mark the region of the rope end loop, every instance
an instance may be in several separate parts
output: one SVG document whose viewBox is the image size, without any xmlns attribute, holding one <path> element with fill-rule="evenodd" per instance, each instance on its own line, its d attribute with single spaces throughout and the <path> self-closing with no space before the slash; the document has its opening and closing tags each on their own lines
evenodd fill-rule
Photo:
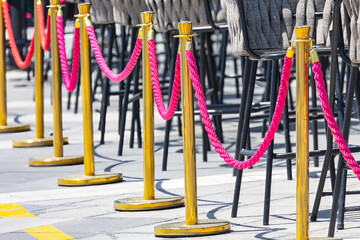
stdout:
<svg viewBox="0 0 360 240">
<path fill-rule="evenodd" d="M 186 44 L 186 51 L 191 50 L 192 50 L 192 45 L 191 41 L 188 41 Z"/>
<path fill-rule="evenodd" d="M 85 25 L 87 27 L 92 26 L 90 19 L 87 17 L 84 19 Z"/>
<path fill-rule="evenodd" d="M 151 30 L 148 32 L 148 40 L 154 40 L 155 38 L 155 33 L 153 29 L 149 29 Z"/>
<path fill-rule="evenodd" d="M 142 29 L 140 27 L 138 34 L 138 39 L 143 39 Z"/>
<path fill-rule="evenodd" d="M 287 50 L 286 57 L 291 58 L 293 58 L 294 54 L 294 52 L 293 43 Z"/>
<path fill-rule="evenodd" d="M 319 62 L 319 57 L 317 52 L 316 49 L 312 48 L 310 51 L 310 58 L 312 63 Z"/>
<path fill-rule="evenodd" d="M 57 12 L 57 16 L 59 17 L 63 16 L 63 14 L 61 8 L 59 8 Z"/>
<path fill-rule="evenodd" d="M 75 28 L 80 28 L 80 20 L 78 17 L 75 22 Z"/>
</svg>

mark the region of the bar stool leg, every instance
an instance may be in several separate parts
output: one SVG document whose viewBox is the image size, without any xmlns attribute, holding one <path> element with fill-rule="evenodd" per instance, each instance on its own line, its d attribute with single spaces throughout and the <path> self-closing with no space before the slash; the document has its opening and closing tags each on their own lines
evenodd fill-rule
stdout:
<svg viewBox="0 0 360 240">
<path fill-rule="evenodd" d="M 246 91 L 245 87 L 242 92 L 247 91 L 248 93 L 246 101 L 246 108 L 245 108 L 243 117 L 244 119 L 241 133 L 240 150 L 246 147 L 247 137 L 249 129 L 250 123 L 250 119 L 252 103 L 255 85 L 256 77 L 256 73 L 258 61 L 251 61 L 249 80 L 249 87 Z M 236 218 L 238 207 L 240 194 L 240 190 L 243 170 L 237 170 L 235 187 L 234 194 L 232 209 L 232 213 L 231 216 Z M 240 154 L 240 160 L 242 161 L 244 160 L 244 156 Z"/>
<path fill-rule="evenodd" d="M 269 225 L 270 204 L 271 190 L 272 171 L 273 159 L 274 140 L 273 140 L 267 150 L 267 155 L 266 174 L 265 187 L 264 206 L 263 221 L 263 225 Z M 273 114 L 275 110 L 276 100 L 276 94 L 277 78 L 278 66 L 278 62 L 279 61 L 276 60 L 272 61 L 272 71 L 271 82 L 270 103 L 270 109 L 269 122 L 271 121 Z"/>
</svg>

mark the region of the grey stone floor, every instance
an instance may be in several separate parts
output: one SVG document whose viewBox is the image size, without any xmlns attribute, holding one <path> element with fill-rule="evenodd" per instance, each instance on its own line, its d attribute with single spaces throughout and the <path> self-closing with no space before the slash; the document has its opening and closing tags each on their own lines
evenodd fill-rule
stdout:
<svg viewBox="0 0 360 240">
<path fill-rule="evenodd" d="M 83 165 L 61 167 L 33 168 L 28 166 L 28 159 L 35 156 L 52 155 L 52 147 L 24 149 L 12 149 L 11 142 L 16 139 L 35 136 L 35 105 L 33 99 L 34 80 L 27 82 L 25 72 L 17 70 L 8 71 L 8 102 L 9 122 L 18 121 L 31 124 L 31 132 L 0 135 L 0 203 L 18 203 L 38 218 L 30 219 L 0 219 L 0 240 L 26 240 L 35 238 L 24 232 L 26 228 L 50 224 L 76 239 L 93 240 L 128 239 L 155 239 L 153 232 L 154 226 L 164 223 L 185 220 L 185 207 L 159 211 L 137 212 L 118 212 L 113 209 L 114 199 L 143 195 L 143 149 L 139 149 L 136 144 L 133 149 L 129 149 L 130 121 L 126 126 L 126 137 L 123 157 L 117 156 L 118 135 L 117 130 L 117 99 L 113 96 L 107 120 L 106 143 L 99 146 L 100 133 L 96 130 L 100 114 L 94 111 L 95 166 L 98 171 L 120 172 L 124 174 L 124 182 L 100 186 L 80 187 L 58 187 L 57 178 L 64 175 L 84 172 Z M 232 168 L 228 167 L 213 149 L 208 153 L 209 161 L 202 163 L 200 118 L 196 116 L 197 186 L 199 219 L 223 219 L 231 222 L 231 232 L 223 235 L 200 237 L 200 239 L 290 239 L 296 236 L 296 217 L 295 210 L 296 180 L 287 181 L 285 161 L 274 160 L 271 203 L 270 225 L 266 226 L 262 224 L 265 177 L 265 163 L 263 158 L 253 169 L 244 170 L 238 215 L 236 218 L 230 218 L 235 179 L 232 175 Z M 165 123 L 155 111 L 155 138 L 156 196 L 184 195 L 182 138 L 177 135 L 176 126 L 172 132 L 169 153 L 168 172 L 161 171 Z M 64 155 L 83 154 L 83 138 L 81 101 L 78 114 L 73 114 L 73 105 L 71 110 L 65 110 L 67 94 L 64 88 L 63 93 L 63 114 L 64 136 L 68 136 L 70 144 L 64 147 Z M 328 228 L 331 202 L 331 197 L 323 197 L 317 222 L 310 222 L 310 237 L 326 237 Z M 350 239 L 360 239 L 360 212 L 350 212 L 345 214 L 345 229 L 336 231 L 335 237 Z M 225 147 L 233 154 L 237 121 L 237 115 L 224 116 Z M 45 131 L 48 136 L 52 131 L 52 109 L 50 103 L 50 83 L 45 82 Z M 312 166 L 314 162 L 310 160 L 310 211 L 312 208 L 321 168 Z M 251 127 L 253 148 L 257 147 L 261 140 L 261 121 L 253 121 Z M 226 102 L 238 103 L 239 99 L 234 98 L 234 85 L 232 80 L 226 80 Z M 354 120 L 351 132 L 350 142 L 355 144 L 360 140 L 358 120 Z M 349 173 L 348 190 L 359 190 L 359 182 L 353 174 Z M 284 134 L 280 130 L 276 136 L 276 151 L 281 152 L 284 146 Z M 360 195 L 347 196 L 346 206 L 359 206 Z M 325 146 L 324 125 L 320 120 L 320 145 Z M 94 110 L 100 109 L 100 95 L 97 93 Z M 257 86 L 256 95 L 257 100 L 262 88 Z M 294 144 L 295 131 L 291 131 L 291 136 Z M 325 188 L 329 191 L 330 185 L 328 179 Z M 293 160 L 293 175 L 295 179 L 295 165 Z"/>
</svg>

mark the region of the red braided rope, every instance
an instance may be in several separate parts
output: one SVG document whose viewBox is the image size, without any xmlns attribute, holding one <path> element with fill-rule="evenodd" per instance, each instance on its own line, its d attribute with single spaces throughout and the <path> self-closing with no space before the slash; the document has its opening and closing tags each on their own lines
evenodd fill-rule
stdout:
<svg viewBox="0 0 360 240">
<path fill-rule="evenodd" d="M 30 47 L 26 56 L 25 61 L 23 61 L 20 55 L 19 51 L 17 47 L 12 28 L 11 19 L 10 21 L 9 7 L 7 2 L 2 2 L 3 14 L 5 26 L 7 30 L 8 34 L 8 39 L 11 51 L 14 58 L 14 60 L 16 64 L 20 69 L 24 69 L 28 68 L 31 62 L 33 54 L 34 54 L 34 35 L 31 41 Z"/>
<path fill-rule="evenodd" d="M 100 47 L 99 47 L 95 32 L 95 31 L 92 25 L 90 25 L 86 27 L 87 29 L 88 35 L 90 42 L 92 48 L 96 59 L 100 68 L 103 72 L 107 78 L 114 82 L 120 82 L 127 78 L 131 73 L 135 66 L 140 55 L 142 48 L 142 39 L 138 38 L 134 49 L 130 59 L 127 65 L 123 71 L 121 73 L 117 74 L 111 71 L 103 57 Z"/>
<path fill-rule="evenodd" d="M 63 20 L 63 16 L 57 16 L 57 33 L 58 39 L 59 55 L 64 84 L 67 90 L 72 93 L 76 87 L 79 72 L 80 52 L 80 28 L 75 27 L 74 33 L 73 52 L 73 56 L 71 74 L 70 76 L 67 60 L 64 32 Z"/>
<path fill-rule="evenodd" d="M 50 48 L 51 37 L 51 33 L 50 26 L 51 26 L 50 21 L 50 14 L 47 15 L 47 31 L 45 34 L 45 27 L 44 18 L 43 5 L 41 4 L 37 4 L 36 8 L 37 12 L 39 28 L 40 42 L 42 47 L 44 51 L 48 51 Z"/>
<path fill-rule="evenodd" d="M 349 166 L 353 171 L 360 181 L 360 169 L 359 165 L 355 160 L 350 151 L 336 122 L 332 110 L 330 106 L 328 97 L 323 78 L 323 74 L 321 68 L 321 63 L 316 61 L 313 65 L 313 69 L 315 81 L 317 88 L 317 90 L 324 114 L 326 120 L 333 136 L 344 158 L 347 162 Z"/>
<path fill-rule="evenodd" d="M 209 115 L 202 86 L 200 81 L 196 64 L 194 56 L 191 50 L 186 51 L 187 64 L 190 71 L 190 76 L 192 80 L 192 84 L 195 91 L 195 95 L 198 100 L 198 104 L 202 118 L 203 123 L 207 132 L 212 145 L 219 154 L 221 158 L 231 166 L 235 168 L 241 169 L 245 169 L 250 167 L 256 164 L 266 151 L 268 147 L 273 139 L 278 127 L 283 111 L 287 94 L 287 90 L 289 86 L 290 71 L 292 66 L 292 58 L 286 57 L 285 58 L 279 91 L 276 106 L 270 126 L 262 143 L 259 148 L 253 156 L 249 159 L 245 161 L 240 161 L 232 157 L 226 150 L 222 145 L 217 136 Z"/>
<path fill-rule="evenodd" d="M 171 97 L 168 109 L 165 108 L 159 80 L 158 64 L 157 60 L 156 51 L 155 41 L 151 39 L 152 40 L 148 40 L 149 57 L 152 80 L 153 91 L 156 105 L 159 113 L 164 120 L 168 120 L 172 118 L 176 110 L 178 103 L 180 95 L 181 86 L 180 65 L 180 54 L 177 54 L 175 69 L 175 73 L 174 80 Z"/>
</svg>

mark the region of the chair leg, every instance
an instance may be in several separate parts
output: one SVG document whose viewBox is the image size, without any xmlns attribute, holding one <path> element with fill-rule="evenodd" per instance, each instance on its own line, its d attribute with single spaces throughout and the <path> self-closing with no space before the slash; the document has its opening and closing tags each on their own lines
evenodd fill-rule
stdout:
<svg viewBox="0 0 360 240">
<path fill-rule="evenodd" d="M 177 56 L 178 49 L 178 45 L 179 43 L 177 38 L 174 38 L 172 44 L 171 60 L 170 65 L 170 81 L 168 95 L 168 102 L 170 102 L 173 85 L 173 82 L 175 74 L 175 68 Z M 162 171 L 166 171 L 167 169 L 168 151 L 169 147 L 170 131 L 171 131 L 172 119 L 170 119 L 166 121 L 165 128 L 164 147 L 163 156 L 162 167 Z"/>
<path fill-rule="evenodd" d="M 242 70 L 242 90 L 239 114 L 237 132 L 236 142 L 235 149 L 235 159 L 239 159 L 240 155 L 241 147 L 240 149 L 241 140 L 241 136 L 244 118 L 243 117 L 245 114 L 246 102 L 249 85 L 249 81 L 248 81 L 250 73 L 251 66 L 252 64 L 247 56 L 244 61 L 244 66 Z M 236 176 L 237 173 L 237 169 L 233 169 L 233 176 Z"/>
<path fill-rule="evenodd" d="M 264 206 L 263 221 L 263 225 L 269 225 L 270 204 L 271 192 L 272 171 L 273 161 L 273 157 L 274 141 L 273 139 L 267 150 L 267 155 L 266 174 L 265 187 Z M 275 59 L 272 63 L 271 85 L 270 100 L 270 109 L 269 122 L 271 121 L 273 114 L 275 110 L 276 102 L 276 93 L 277 79 L 278 65 L 278 61 L 276 60 Z"/>
<path fill-rule="evenodd" d="M 80 75 L 81 77 L 81 71 L 79 68 L 79 72 L 78 79 L 76 89 L 75 102 L 74 113 L 78 113 L 79 97 L 80 93 L 81 81 Z"/>
<path fill-rule="evenodd" d="M 199 65 L 200 79 L 203 89 L 205 95 L 206 83 L 205 85 L 206 69 L 206 64 L 205 60 L 206 56 L 205 49 L 205 37 L 204 33 L 200 33 L 200 58 L 199 60 L 200 64 Z M 203 155 L 203 162 L 207 162 L 207 151 L 210 150 L 210 146 L 209 141 L 205 127 L 202 123 L 201 125 L 202 129 L 202 137 L 203 143 L 202 147 Z"/>
<path fill-rule="evenodd" d="M 100 144 L 104 144 L 106 121 L 107 109 L 109 104 L 110 88 L 110 80 L 106 78 L 103 81 L 102 101 L 101 102 L 100 127 L 101 135 L 100 140 Z M 108 52 L 108 66 L 110 66 L 111 68 L 113 55 L 112 53 L 114 41 L 116 35 L 115 24 L 111 24 L 109 25 L 108 38 L 109 43 Z"/>
<path fill-rule="evenodd" d="M 130 143 L 128 147 L 133 148 L 134 144 L 135 132 L 135 125 L 139 119 L 138 120 L 139 114 L 139 110 L 140 100 L 137 100 L 133 102 L 132 116 L 131 127 Z M 139 91 L 139 76 L 135 77 L 134 85 L 134 89 L 133 94 L 137 94 Z M 139 148 L 141 145 L 140 143 L 140 145 Z"/>
<path fill-rule="evenodd" d="M 205 33 L 205 40 L 207 48 L 206 60 L 207 62 L 207 68 L 209 87 L 213 89 L 215 91 L 211 95 L 212 100 L 212 104 L 217 104 L 219 103 L 218 94 L 218 88 L 215 76 L 216 75 L 214 59 L 212 56 L 213 51 L 212 48 L 212 42 L 210 37 L 210 33 Z M 221 143 L 222 141 L 223 143 L 223 134 L 221 120 L 222 116 L 220 115 L 216 115 L 218 116 L 214 116 L 216 129 L 216 133 Z"/>
<path fill-rule="evenodd" d="M 313 150 L 318 150 L 318 124 L 317 120 L 313 120 L 311 125 L 312 127 L 313 145 Z M 310 82 L 311 88 L 311 103 L 313 108 L 316 108 L 317 104 L 316 88 L 315 83 L 313 79 L 312 78 Z M 314 165 L 315 167 L 319 167 L 319 158 L 320 157 L 316 156 L 314 158 L 313 156 Z M 314 113 L 313 116 L 315 116 L 318 114 Z"/>
<path fill-rule="evenodd" d="M 246 147 L 246 143 L 250 124 L 250 119 L 252 103 L 255 85 L 256 77 L 256 73 L 258 61 L 251 61 L 249 83 L 248 88 L 247 87 L 246 89 L 244 85 L 243 94 L 246 90 L 248 93 L 246 101 L 246 106 L 243 117 L 244 118 L 242 128 L 241 135 L 240 146 L 239 150 Z M 234 194 L 231 217 L 236 217 L 238 208 L 240 194 L 240 190 L 243 170 L 237 170 L 235 187 Z M 242 154 L 240 157 L 240 161 L 244 161 L 244 157 Z M 246 79 L 242 80 L 245 84 L 246 80 Z M 243 101 L 242 104 L 243 106 Z"/>
<path fill-rule="evenodd" d="M 342 129 L 342 133 L 345 141 L 348 141 L 351 118 L 351 114 L 355 84 L 358 76 L 358 71 L 359 71 L 357 67 L 351 67 L 350 73 L 350 77 L 347 90 L 346 106 L 345 108 L 344 121 Z M 329 226 L 328 237 L 332 237 L 334 236 L 336 217 L 337 212 L 338 208 L 341 183 L 343 173 L 344 165 L 344 157 L 340 154 L 338 165 L 337 173 L 335 183 L 335 188 L 333 193 L 332 212 L 331 210 L 330 222 Z"/>
<path fill-rule="evenodd" d="M 265 74 L 266 84 L 265 91 L 263 96 L 264 96 L 263 100 L 265 101 L 269 101 L 269 98 L 271 86 L 271 61 L 267 61 L 265 67 Z M 265 118 L 263 119 L 262 128 L 262 138 L 264 138 L 267 130 L 267 119 Z M 264 112 L 267 113 L 267 111 Z"/>
<path fill-rule="evenodd" d="M 139 61 L 136 65 L 134 70 L 130 75 L 125 84 L 125 93 L 124 93 L 122 109 L 120 121 L 120 136 L 118 148 L 118 156 L 122 156 L 123 152 L 123 147 L 124 143 L 125 133 L 126 118 L 128 107 L 129 93 L 130 95 L 131 80 L 133 80 L 136 76 L 134 75 L 138 74 L 139 70 Z M 136 28 L 132 28 L 131 35 L 131 49 L 133 49 L 135 45 L 137 37 L 137 30 Z"/>
<path fill-rule="evenodd" d="M 224 31 L 222 34 L 222 38 L 220 52 L 219 68 L 220 72 L 220 76 L 218 77 L 218 81 L 220 85 L 220 103 L 223 103 L 224 95 L 224 84 L 225 78 L 226 60 L 227 51 L 228 35 L 228 31 Z M 236 67 L 235 68 L 236 70 Z"/>
<path fill-rule="evenodd" d="M 347 170 L 345 169 L 343 169 L 343 175 L 341 185 L 340 195 L 339 202 L 338 220 L 337 229 L 341 230 L 344 229 L 344 222 L 345 204 L 346 192 L 347 174 Z"/>
<path fill-rule="evenodd" d="M 284 113 L 283 117 L 284 125 L 285 145 L 286 151 L 287 153 L 292 152 L 292 149 L 290 137 L 290 131 L 289 116 L 288 103 L 288 99 L 286 99 L 285 102 Z M 286 159 L 287 173 L 287 178 L 288 180 L 292 180 L 292 159 Z"/>
</svg>

